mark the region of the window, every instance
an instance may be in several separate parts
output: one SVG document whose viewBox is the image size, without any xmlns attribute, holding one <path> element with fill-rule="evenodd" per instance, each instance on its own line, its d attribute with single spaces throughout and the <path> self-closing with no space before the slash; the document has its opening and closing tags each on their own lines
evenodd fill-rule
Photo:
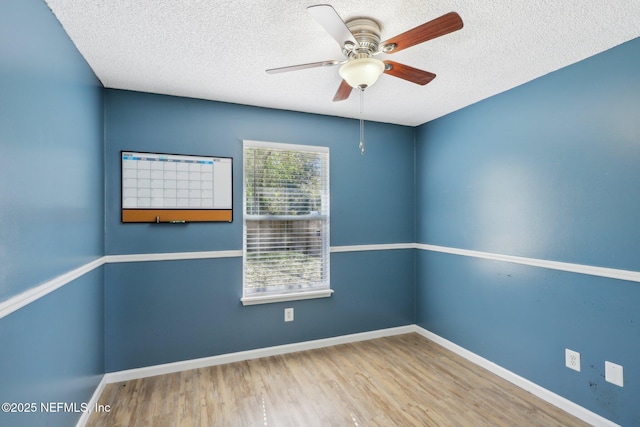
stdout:
<svg viewBox="0 0 640 427">
<path fill-rule="evenodd" d="M 243 218 L 243 305 L 330 296 L 332 292 L 329 285 L 329 149 L 325 147 L 306 146 L 248 141 L 244 141 Z"/>
</svg>

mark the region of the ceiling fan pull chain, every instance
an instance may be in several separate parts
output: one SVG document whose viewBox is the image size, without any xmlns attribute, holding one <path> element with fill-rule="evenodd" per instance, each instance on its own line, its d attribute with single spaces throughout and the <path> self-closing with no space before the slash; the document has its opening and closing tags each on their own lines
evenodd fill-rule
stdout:
<svg viewBox="0 0 640 427">
<path fill-rule="evenodd" d="M 364 146 L 364 88 L 361 87 L 360 90 L 360 140 L 359 147 L 361 151 L 361 155 L 362 153 L 364 156 L 365 151 Z"/>
</svg>

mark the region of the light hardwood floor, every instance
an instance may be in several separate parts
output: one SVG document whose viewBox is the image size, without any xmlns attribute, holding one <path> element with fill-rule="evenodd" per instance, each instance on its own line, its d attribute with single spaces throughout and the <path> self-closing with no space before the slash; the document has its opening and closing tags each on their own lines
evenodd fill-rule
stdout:
<svg viewBox="0 0 640 427">
<path fill-rule="evenodd" d="M 103 405 L 111 405 L 110 413 L 93 413 L 87 426 L 125 427 L 130 426 L 368 426 L 582 426 L 587 424 L 417 334 L 413 333 L 367 341 L 186 371 L 107 385 L 99 401 Z"/>
</svg>

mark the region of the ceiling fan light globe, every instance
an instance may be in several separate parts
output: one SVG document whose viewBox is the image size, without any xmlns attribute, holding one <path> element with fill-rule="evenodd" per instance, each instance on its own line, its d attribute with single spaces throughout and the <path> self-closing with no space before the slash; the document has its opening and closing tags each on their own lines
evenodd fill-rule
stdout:
<svg viewBox="0 0 640 427">
<path fill-rule="evenodd" d="M 346 81 L 352 88 L 368 87 L 374 84 L 380 75 L 384 72 L 385 66 L 381 60 L 374 58 L 359 58 L 351 60 L 340 67 L 339 72 L 340 77 Z"/>
</svg>

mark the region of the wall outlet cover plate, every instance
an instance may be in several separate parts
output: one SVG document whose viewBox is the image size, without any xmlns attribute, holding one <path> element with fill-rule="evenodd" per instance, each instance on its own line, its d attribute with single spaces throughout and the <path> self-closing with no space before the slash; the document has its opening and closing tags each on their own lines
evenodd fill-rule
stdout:
<svg viewBox="0 0 640 427">
<path fill-rule="evenodd" d="M 580 364 L 580 353 L 569 349 L 565 349 L 565 366 L 576 371 L 580 372 L 581 369 Z"/>
<path fill-rule="evenodd" d="M 611 362 L 605 361 L 605 377 L 606 381 L 619 386 L 623 388 L 623 367 L 620 365 Z"/>
<path fill-rule="evenodd" d="M 294 320 L 294 309 L 292 308 L 285 308 L 284 313 L 284 321 L 286 322 L 290 322 Z"/>
</svg>

